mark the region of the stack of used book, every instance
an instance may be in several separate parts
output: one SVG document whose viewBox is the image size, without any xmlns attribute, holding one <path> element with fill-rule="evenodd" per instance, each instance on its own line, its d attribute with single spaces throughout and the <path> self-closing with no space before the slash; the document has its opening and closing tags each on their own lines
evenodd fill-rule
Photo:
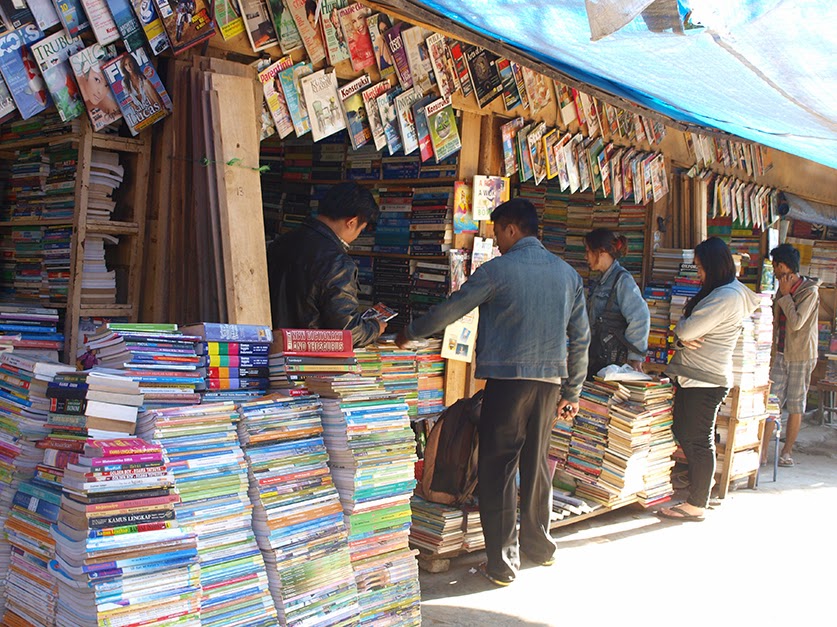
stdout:
<svg viewBox="0 0 837 627">
<path fill-rule="evenodd" d="M 379 189 L 379 204 L 380 212 L 375 229 L 375 237 L 374 252 L 407 255 L 410 251 L 412 207 L 413 192 L 411 188 L 403 187 Z"/>
<path fill-rule="evenodd" d="M 769 293 L 758 294 L 759 298 L 759 306 L 752 315 L 744 319 L 742 331 L 733 354 L 734 385 L 744 390 L 750 390 L 768 385 L 770 373 L 771 354 L 773 342 L 773 295 Z"/>
<path fill-rule="evenodd" d="M 106 261 L 106 246 L 115 246 L 119 244 L 119 237 L 106 234 L 88 234 L 85 238 L 82 266 L 81 291 L 81 303 L 92 305 L 105 305 L 117 303 L 116 271 L 108 269 Z"/>
<path fill-rule="evenodd" d="M 42 282 L 39 302 L 44 306 L 50 307 L 54 304 L 62 304 L 67 302 L 71 267 L 71 245 L 73 228 L 69 226 L 54 226 L 43 228 L 41 243 L 43 250 Z"/>
<path fill-rule="evenodd" d="M 464 528 L 463 549 L 468 552 L 473 552 L 485 549 L 485 541 L 478 507 L 471 505 L 463 508 L 464 522 Z"/>
<path fill-rule="evenodd" d="M 120 370 L 120 374 L 136 380 L 144 397 L 144 409 L 151 409 L 200 403 L 200 395 L 196 390 L 203 385 L 203 378 L 198 369 L 200 359 L 196 352 L 196 345 L 200 338 L 196 336 L 185 335 L 173 324 L 119 323 L 106 323 L 86 339 L 85 348 L 87 352 L 83 359 L 92 361 L 104 368 Z"/>
<path fill-rule="evenodd" d="M 414 319 L 420 317 L 428 312 L 431 307 L 445 300 L 448 294 L 450 265 L 447 261 L 420 260 L 412 262 L 412 279 L 410 289 L 411 308 Z"/>
<path fill-rule="evenodd" d="M 664 283 L 650 282 L 644 287 L 644 298 L 649 308 L 650 316 L 650 329 L 648 343 L 647 361 L 651 363 L 667 364 L 669 360 L 669 343 L 671 308 L 671 287 Z"/>
<path fill-rule="evenodd" d="M 673 284 L 680 270 L 681 264 L 694 264 L 694 251 L 691 249 L 675 249 L 658 247 L 653 250 L 652 272 L 651 281 L 672 284 Z"/>
<path fill-rule="evenodd" d="M 391 341 L 387 342 L 379 341 L 374 348 L 379 353 L 381 362 L 381 382 L 388 393 L 395 395 L 404 400 L 408 406 L 408 413 L 411 418 L 415 418 L 418 414 L 418 385 L 417 358 L 415 350 L 402 350 Z"/>
<path fill-rule="evenodd" d="M 343 377 L 330 382 L 308 382 L 309 389 L 323 397 L 323 417 L 324 437 L 329 453 L 329 462 L 340 497 L 349 531 L 349 546 L 359 594 L 361 621 L 388 620 L 388 624 L 419 625 L 421 620 L 417 563 L 408 541 L 411 518 L 410 500 L 414 486 L 415 438 L 409 422 L 408 407 L 405 401 L 362 377 Z"/>
<path fill-rule="evenodd" d="M 49 566 L 58 583 L 59 598 L 55 624 L 77 626 L 166 624 L 179 619 L 178 625 L 200 626 L 200 574 L 195 536 L 178 525 L 173 506 L 180 500 L 174 488 L 174 477 L 165 464 L 162 448 L 138 438 L 121 440 L 89 440 L 77 464 L 68 465 L 57 523 L 51 530 L 56 546 L 56 556 Z"/>
<path fill-rule="evenodd" d="M 197 536 L 201 592 L 200 617 L 202 625 L 243 625 L 264 627 L 277 624 L 276 610 L 269 590 L 265 566 L 252 529 L 252 507 L 248 494 L 249 484 L 246 463 L 237 433 L 238 414 L 233 402 L 154 410 L 139 417 L 138 434 L 143 438 L 161 446 L 167 458 L 180 499 L 174 510 L 179 524 Z"/>
<path fill-rule="evenodd" d="M 566 468 L 568 456 L 572 435 L 573 423 L 572 419 L 568 420 L 559 415 L 554 424 L 551 432 L 549 452 L 549 458 L 553 468 Z"/>
<path fill-rule="evenodd" d="M 700 281 L 697 274 L 697 268 L 695 264 L 691 263 L 682 263 L 675 279 L 672 291 L 671 302 L 670 323 L 672 330 L 683 315 L 686 305 L 691 298 L 699 292 L 700 288 Z"/>
<path fill-rule="evenodd" d="M 88 196 L 88 206 L 87 215 L 89 220 L 110 220 L 116 207 L 116 203 L 113 198 L 115 191 L 119 189 L 124 179 L 124 168 L 119 162 L 119 153 L 97 149 L 92 151 Z M 85 240 L 85 246 L 89 240 L 89 235 Z"/>
<path fill-rule="evenodd" d="M 322 347 L 317 338 L 322 335 L 316 330 L 281 329 L 273 331 L 273 341 L 269 348 L 269 370 L 270 386 L 273 390 L 305 385 L 306 380 L 324 378 L 349 374 L 358 374 L 360 370 L 357 357 L 352 350 L 352 339 L 350 331 L 341 331 L 339 342 L 327 348 L 335 349 L 325 353 L 315 350 Z M 310 346 L 307 339 L 311 340 Z"/>
<path fill-rule="evenodd" d="M 452 198 L 452 186 L 447 186 L 415 188 L 412 198 L 412 213 L 409 226 L 409 234 L 410 254 L 414 256 L 443 256 L 451 247 L 453 235 L 451 206 Z"/>
<path fill-rule="evenodd" d="M 418 397 L 417 414 L 418 418 L 426 418 L 436 416 L 444 410 L 444 383 L 445 361 L 441 356 L 441 339 L 429 339 L 425 345 L 416 351 L 416 356 L 418 380 Z"/>
<path fill-rule="evenodd" d="M 341 504 L 328 467 L 328 454 L 324 445 L 320 400 L 312 395 L 287 396 L 276 394 L 240 405 L 239 433 L 249 467 L 250 495 L 254 507 L 253 526 L 266 566 L 270 590 L 282 625 L 322 625 L 353 624 L 358 614 L 358 596 L 351 565 Z"/>
<path fill-rule="evenodd" d="M 203 396 L 203 402 L 248 401 L 263 395 L 269 386 L 268 355 L 272 338 L 272 332 L 269 326 L 213 323 L 204 323 L 180 328 L 183 333 L 201 338 L 197 351 L 200 356 L 199 371 L 204 378 L 205 390 Z"/>
<path fill-rule="evenodd" d="M 552 503 L 553 519 L 558 520 L 564 520 L 572 517 L 590 513 L 603 506 L 597 503 L 585 501 L 585 500 L 574 496 L 562 489 L 558 488 L 553 488 L 553 496 Z"/>
<path fill-rule="evenodd" d="M 410 259 L 384 257 L 375 258 L 373 292 L 375 302 L 382 302 L 400 314 L 388 322 L 387 333 L 396 332 L 408 324 L 411 319 L 411 303 L 409 295 L 412 278 Z"/>
<path fill-rule="evenodd" d="M 8 339 L 17 354 L 42 360 L 58 361 L 60 351 L 64 350 L 64 335 L 59 330 L 59 318 L 58 311 L 54 309 L 35 307 L 23 307 L 14 305 L 2 304 L 0 308 L 0 339 Z"/>
<path fill-rule="evenodd" d="M 438 557 L 452 556 L 458 553 L 462 548 L 464 537 L 464 522 L 463 511 L 458 508 L 429 502 L 417 496 L 413 496 L 411 503 L 412 511 L 412 525 L 410 531 L 410 545 L 428 554 Z"/>
<path fill-rule="evenodd" d="M 635 499 L 637 493 L 643 490 L 651 438 L 650 428 L 652 416 L 643 403 L 627 399 L 620 402 L 610 402 L 607 444 L 601 476 L 602 485 L 611 493 L 606 504 L 612 506 Z M 625 386 L 620 385 L 620 391 L 629 392 Z"/>
</svg>

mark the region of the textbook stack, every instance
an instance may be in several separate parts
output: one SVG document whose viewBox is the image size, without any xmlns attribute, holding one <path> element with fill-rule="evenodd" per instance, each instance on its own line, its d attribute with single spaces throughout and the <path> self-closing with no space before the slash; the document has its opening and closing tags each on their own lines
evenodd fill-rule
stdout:
<svg viewBox="0 0 837 627">
<path fill-rule="evenodd" d="M 108 270 L 105 258 L 105 245 L 119 245 L 119 237 L 105 234 L 90 234 L 85 237 L 81 281 L 81 303 L 87 305 L 106 305 L 116 303 L 117 296 L 116 277 L 116 270 Z"/>
<path fill-rule="evenodd" d="M 421 317 L 428 312 L 431 307 L 445 300 L 449 291 L 449 282 L 450 266 L 447 261 L 433 261 L 420 260 L 412 262 L 413 270 L 410 291 L 411 312 L 414 319 Z"/>
<path fill-rule="evenodd" d="M 473 505 L 463 507 L 464 523 L 464 528 L 463 549 L 468 552 L 473 552 L 485 549 L 485 541 L 479 511 L 477 507 Z"/>
<path fill-rule="evenodd" d="M 43 248 L 44 228 L 37 226 L 14 226 L 11 230 L 12 241 L 14 246 L 14 264 L 13 298 L 17 301 L 27 303 L 40 304 L 42 291 L 47 292 L 46 278 L 44 266 L 44 252 Z M 55 301 L 61 301 L 57 297 Z"/>
<path fill-rule="evenodd" d="M 596 503 L 591 503 L 576 497 L 561 489 L 553 487 L 552 494 L 552 511 L 553 520 L 564 520 L 570 517 L 591 513 L 602 506 Z"/>
<path fill-rule="evenodd" d="M 418 396 L 417 417 L 422 418 L 432 417 L 439 414 L 445 409 L 444 400 L 444 383 L 445 361 L 440 355 L 442 343 L 440 339 L 429 339 L 426 345 L 416 351 L 416 355 L 418 378 Z"/>
<path fill-rule="evenodd" d="M 742 331 L 733 354 L 733 364 L 734 386 L 744 390 L 750 390 L 768 385 L 769 383 L 771 356 L 773 340 L 773 293 L 760 293 L 759 298 L 759 305 L 752 315 L 744 319 Z"/>
<path fill-rule="evenodd" d="M 329 347 L 336 349 L 328 353 L 314 353 L 304 350 L 298 350 L 297 338 L 329 338 L 332 331 L 328 331 L 280 329 L 272 332 L 273 341 L 269 348 L 269 367 L 270 387 L 274 390 L 305 386 L 307 380 L 361 373 L 358 359 L 352 351 L 352 337 L 350 331 L 340 331 L 340 339 Z"/>
<path fill-rule="evenodd" d="M 464 537 L 463 523 L 464 519 L 463 511 L 458 508 L 430 502 L 414 495 L 411 500 L 412 518 L 412 525 L 410 529 L 410 545 L 436 557 L 443 557 L 457 554 L 462 548 Z"/>
<path fill-rule="evenodd" d="M 688 301 L 700 291 L 700 282 L 697 272 L 697 267 L 692 263 L 682 263 L 674 282 L 672 290 L 670 320 L 670 325 L 672 330 L 684 314 L 685 307 Z"/>
<path fill-rule="evenodd" d="M 335 625 L 354 624 L 352 620 L 358 613 L 358 597 L 350 560 L 341 504 L 328 467 L 328 454 L 324 445 L 320 401 L 316 396 L 303 394 L 298 396 L 277 394 L 240 404 L 239 434 L 248 464 L 250 485 L 249 494 L 254 507 L 253 528 L 266 565 L 269 587 L 282 625 Z"/>
<path fill-rule="evenodd" d="M 66 303 L 68 294 L 71 265 L 71 250 L 72 228 L 68 226 L 45 227 L 42 232 L 41 245 L 43 249 L 43 261 L 40 297 L 40 303 L 47 306 L 57 303 L 61 304 Z"/>
<path fill-rule="evenodd" d="M 51 146 L 46 150 L 50 161 L 49 174 L 42 188 L 31 191 L 37 194 L 42 192 L 43 207 L 39 217 L 45 219 L 72 220 L 75 204 L 75 182 L 78 163 L 78 150 L 67 143 L 63 145 Z"/>
<path fill-rule="evenodd" d="M 14 349 L 16 354 L 28 357 L 58 361 L 59 353 L 64 347 L 64 334 L 58 331 L 59 321 L 59 315 L 57 310 L 37 307 L 25 307 L 2 304 L 0 308 L 0 340 L 6 340 Z"/>
<path fill-rule="evenodd" d="M 605 452 L 601 477 L 603 486 L 612 492 L 607 504 L 613 506 L 635 498 L 637 493 L 643 490 L 651 438 L 650 428 L 651 414 L 643 404 L 629 400 L 610 404 L 607 448 Z M 620 390 L 627 390 L 623 385 Z"/>
<path fill-rule="evenodd" d="M 418 387 L 417 356 L 415 351 L 401 349 L 392 342 L 383 342 L 379 341 L 374 348 L 379 353 L 381 362 L 381 374 L 380 379 L 385 391 L 403 400 L 407 404 L 409 418 L 415 418 L 418 414 Z"/>
<path fill-rule="evenodd" d="M 67 467 L 57 525 L 51 530 L 56 546 L 56 556 L 49 566 L 58 583 L 59 599 L 55 625 L 80 627 L 114 625 L 174 624 L 191 627 L 200 625 L 200 570 L 194 534 L 182 528 L 176 520 L 174 505 L 180 500 L 174 489 L 174 476 L 167 467 L 161 447 L 137 438 L 119 440 L 89 440 L 77 463 Z"/>
<path fill-rule="evenodd" d="M 9 186 L 7 192 L 7 200 L 12 214 L 4 219 L 23 219 L 41 216 L 43 210 L 45 194 L 44 187 L 50 172 L 50 157 L 45 148 L 36 148 L 16 151 L 14 160 L 10 168 Z"/>
<path fill-rule="evenodd" d="M 653 254 L 652 272 L 651 281 L 672 284 L 679 272 L 682 264 L 694 264 L 694 251 L 691 249 L 672 249 L 659 247 L 654 249 Z"/>
<path fill-rule="evenodd" d="M 435 187 L 437 186 L 417 187 L 412 194 L 412 212 L 409 226 L 410 232 L 410 254 L 414 256 L 443 256 L 451 247 L 453 236 L 451 207 L 452 199 L 452 190 L 451 186 Z"/>
<path fill-rule="evenodd" d="M 545 207 L 546 197 L 548 185 L 535 185 L 532 181 L 520 183 L 516 189 L 516 197 L 524 198 L 532 203 L 538 216 L 542 229 L 540 229 L 539 236 L 547 248 L 551 250 L 546 240 Z"/>
<path fill-rule="evenodd" d="M 410 251 L 413 192 L 411 188 L 403 187 L 393 187 L 379 189 L 379 206 L 380 212 L 375 228 L 374 252 L 407 255 Z"/>
<path fill-rule="evenodd" d="M 330 382 L 309 382 L 310 390 L 323 396 L 323 419 L 324 437 L 329 453 L 329 463 L 341 500 L 349 532 L 349 546 L 360 598 L 361 624 L 420 625 L 418 572 L 414 552 L 409 549 L 409 533 L 411 518 L 410 500 L 414 486 L 415 436 L 410 426 L 407 403 L 365 377 L 335 379 Z"/>
<path fill-rule="evenodd" d="M 412 277 L 410 259 L 377 257 L 374 263 L 374 281 L 373 290 L 375 302 L 382 302 L 400 314 L 388 323 L 387 333 L 395 333 L 411 321 L 411 301 L 409 296 Z"/>
<path fill-rule="evenodd" d="M 86 339 L 85 347 L 98 365 L 104 368 L 120 370 L 120 374 L 136 380 L 144 397 L 144 410 L 200 403 L 200 394 L 195 390 L 204 383 L 198 368 L 200 360 L 196 352 L 196 344 L 201 338 L 182 334 L 175 324 L 106 323 Z"/>
<path fill-rule="evenodd" d="M 237 432 L 238 413 L 233 402 L 226 402 L 155 410 L 144 414 L 139 421 L 138 432 L 141 437 L 161 446 L 167 458 L 167 465 L 172 474 L 181 501 L 175 505 L 176 517 L 180 525 L 197 536 L 197 546 L 200 565 L 201 608 L 200 613 L 201 625 L 264 627 L 277 625 L 277 616 L 273 600 L 268 589 L 268 581 L 263 560 L 252 529 L 252 507 L 248 494 L 249 486 L 246 463 Z"/>
<path fill-rule="evenodd" d="M 563 256 L 566 250 L 567 230 L 567 213 L 570 196 L 560 191 L 560 186 L 552 184 L 547 186 L 543 214 L 543 242 L 546 248 L 556 254 Z"/>
<path fill-rule="evenodd" d="M 559 415 L 554 424 L 551 433 L 549 451 L 548 456 L 557 468 L 566 468 L 573 428 L 573 421 L 564 419 Z"/>
<path fill-rule="evenodd" d="M 200 356 L 199 372 L 204 378 L 203 402 L 245 401 L 262 396 L 269 387 L 268 355 L 272 338 L 272 332 L 269 326 L 209 323 L 181 327 L 182 332 L 200 338 L 201 342 L 196 349 Z"/>
<path fill-rule="evenodd" d="M 649 308 L 650 316 L 650 327 L 648 343 L 647 362 L 660 364 L 667 364 L 670 357 L 669 345 L 670 327 L 670 319 L 672 314 L 671 301 L 671 287 L 665 283 L 651 282 L 644 287 L 644 298 Z"/>
</svg>

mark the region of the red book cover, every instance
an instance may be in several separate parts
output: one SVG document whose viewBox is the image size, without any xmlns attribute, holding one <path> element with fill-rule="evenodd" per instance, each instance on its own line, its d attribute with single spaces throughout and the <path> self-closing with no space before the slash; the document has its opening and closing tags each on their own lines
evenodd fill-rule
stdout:
<svg viewBox="0 0 837 627">
<path fill-rule="evenodd" d="M 161 453 L 161 446 L 150 443 L 140 438 L 122 438 L 105 440 L 88 439 L 85 444 L 85 455 L 89 457 L 101 457 L 110 458 L 120 456 L 129 456 L 149 454 L 157 454 Z"/>
<path fill-rule="evenodd" d="M 273 343 L 271 347 L 271 353 L 283 353 L 287 355 L 320 355 L 325 354 L 332 355 L 349 356 L 353 355 L 353 344 L 351 332 L 347 330 L 301 329 L 280 329 L 273 332 Z"/>
</svg>

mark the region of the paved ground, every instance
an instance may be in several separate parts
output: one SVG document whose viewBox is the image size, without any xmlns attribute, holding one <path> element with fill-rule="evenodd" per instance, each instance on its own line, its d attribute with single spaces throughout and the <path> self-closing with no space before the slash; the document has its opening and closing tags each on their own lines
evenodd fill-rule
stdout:
<svg viewBox="0 0 837 627">
<path fill-rule="evenodd" d="M 421 576 L 424 626 L 491 626 L 616 625 L 731 626 L 836 625 L 835 602 L 837 587 L 837 428 L 804 424 L 794 456 L 799 465 L 780 469 L 777 483 L 771 482 L 772 469 L 764 470 L 759 489 L 731 491 L 721 507 L 710 511 L 703 523 L 664 522 L 648 511 L 627 508 L 554 532 L 560 550 L 558 563 L 550 568 L 525 566 L 510 588 L 497 589 L 471 570 L 484 558 L 481 552 L 454 560 L 448 573 Z"/>
</svg>

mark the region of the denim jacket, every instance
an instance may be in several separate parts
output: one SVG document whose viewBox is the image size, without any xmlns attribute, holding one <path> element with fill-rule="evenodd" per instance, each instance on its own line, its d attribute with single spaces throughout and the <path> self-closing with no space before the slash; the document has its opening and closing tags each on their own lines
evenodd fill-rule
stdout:
<svg viewBox="0 0 837 627">
<path fill-rule="evenodd" d="M 505 254 L 480 266 L 459 290 L 406 328 L 405 333 L 409 339 L 424 338 L 440 331 L 476 307 L 480 313 L 476 351 L 476 378 L 544 380 L 562 378 L 563 398 L 576 402 L 587 371 L 590 334 L 582 280 L 573 268 L 557 256 L 547 251 L 536 237 L 529 236 L 521 239 Z"/>
<path fill-rule="evenodd" d="M 636 283 L 631 276 L 624 276 L 628 273 L 620 271 L 622 267 L 618 261 L 614 261 L 610 268 L 604 272 L 597 282 L 591 286 L 588 304 L 588 310 L 591 327 L 604 311 L 612 291 L 616 290 L 613 308 L 621 313 L 627 323 L 627 327 L 624 334 L 625 340 L 641 352 L 629 351 L 628 360 L 644 361 L 646 356 L 650 326 L 650 313 L 647 305 Z"/>
</svg>

